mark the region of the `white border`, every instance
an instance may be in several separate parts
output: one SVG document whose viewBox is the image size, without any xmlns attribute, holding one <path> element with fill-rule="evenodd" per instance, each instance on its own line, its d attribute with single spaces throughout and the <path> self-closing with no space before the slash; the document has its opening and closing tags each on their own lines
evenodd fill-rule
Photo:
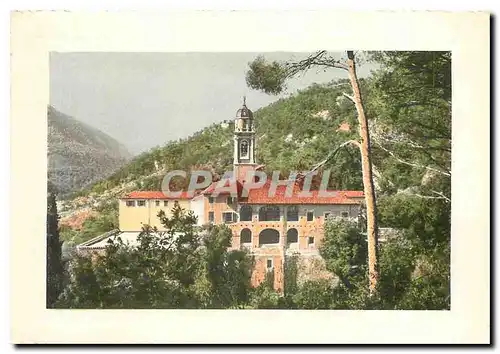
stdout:
<svg viewBox="0 0 500 354">
<path fill-rule="evenodd" d="M 483 343 L 489 340 L 489 18 L 485 13 L 377 12 L 284 11 L 214 12 L 123 12 L 86 13 L 50 12 L 15 13 L 12 17 L 11 181 L 12 234 L 11 239 L 11 274 L 12 340 L 16 342 L 101 343 L 373 343 Z M 44 247 L 46 171 L 46 106 L 48 102 L 48 51 L 59 51 L 312 51 L 320 48 L 332 50 L 357 49 L 388 49 L 453 50 L 453 118 L 452 311 L 429 311 L 230 311 L 133 310 L 91 311 L 44 310 L 45 282 L 45 251 Z M 297 325 L 308 323 L 313 330 L 307 329 L 307 336 L 296 336 Z M 260 331 L 270 320 L 274 331 Z M 27 209 L 26 200 L 37 201 Z M 256 329 L 252 331 L 241 331 L 242 326 Z"/>
</svg>

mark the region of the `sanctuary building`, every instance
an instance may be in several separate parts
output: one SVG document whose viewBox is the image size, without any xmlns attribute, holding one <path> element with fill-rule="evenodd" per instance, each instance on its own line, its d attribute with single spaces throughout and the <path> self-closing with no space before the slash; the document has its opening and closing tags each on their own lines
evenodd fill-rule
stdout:
<svg viewBox="0 0 500 354">
<path fill-rule="evenodd" d="M 259 171 L 264 167 L 256 163 L 256 136 L 253 113 L 244 102 L 242 107 L 237 111 L 234 124 L 233 145 L 233 176 L 212 183 L 208 187 L 193 193 L 184 192 L 174 197 L 159 191 L 136 191 L 123 196 L 119 201 L 119 230 L 113 234 L 103 235 L 78 246 L 80 250 L 96 250 L 105 248 L 107 239 L 118 234 L 123 238 L 132 240 L 139 235 L 144 225 L 156 226 L 160 230 L 164 229 L 157 215 L 161 209 L 168 215 L 175 203 L 188 210 L 192 210 L 197 217 L 199 226 L 210 224 L 227 224 L 233 233 L 231 249 L 245 248 L 254 256 L 255 266 L 252 277 L 252 285 L 257 285 L 264 280 L 267 272 L 274 272 L 274 288 L 279 291 L 283 290 L 285 256 L 295 253 L 308 257 L 319 258 L 318 247 L 323 239 L 325 221 L 330 217 L 358 218 L 364 195 L 362 191 L 329 191 L 325 194 L 313 189 L 304 195 L 301 182 L 285 180 L 273 181 L 268 179 L 257 188 L 245 189 L 249 181 L 244 180 L 255 171 Z M 237 194 L 217 187 L 232 183 Z"/>
</svg>

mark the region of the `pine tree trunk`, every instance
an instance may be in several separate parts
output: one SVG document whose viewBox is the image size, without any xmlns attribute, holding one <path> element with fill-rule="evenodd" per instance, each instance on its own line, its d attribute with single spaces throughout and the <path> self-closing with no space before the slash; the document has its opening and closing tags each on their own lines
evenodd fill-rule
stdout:
<svg viewBox="0 0 500 354">
<path fill-rule="evenodd" d="M 359 88 L 354 58 L 354 53 L 348 50 L 348 66 L 349 78 L 352 86 L 354 97 L 354 101 L 358 115 L 360 130 L 361 142 L 360 146 L 362 161 L 362 167 L 364 191 L 366 204 L 367 222 L 368 254 L 369 276 L 369 286 L 370 294 L 375 294 L 377 283 L 379 277 L 377 260 L 378 238 L 378 233 L 376 215 L 376 204 L 372 170 L 370 143 L 368 125 L 367 119 L 365 115 L 362 98 Z"/>
</svg>

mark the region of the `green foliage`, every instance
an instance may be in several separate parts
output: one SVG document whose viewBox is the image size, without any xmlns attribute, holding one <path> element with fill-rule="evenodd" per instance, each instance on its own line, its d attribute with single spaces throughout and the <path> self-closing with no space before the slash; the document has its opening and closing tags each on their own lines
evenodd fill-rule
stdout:
<svg viewBox="0 0 500 354">
<path fill-rule="evenodd" d="M 284 293 L 285 297 L 292 296 L 297 292 L 298 288 L 297 280 L 298 274 L 298 268 L 299 254 L 294 254 L 290 256 L 285 256 L 284 269 Z"/>
<path fill-rule="evenodd" d="M 411 227 L 404 229 L 402 234 L 381 244 L 379 261 L 381 272 L 377 297 L 369 297 L 368 290 L 365 237 L 356 224 L 340 219 L 328 222 L 321 253 L 329 270 L 334 272 L 342 280 L 335 285 L 331 280 L 307 281 L 299 285 L 297 281 L 297 256 L 288 257 L 285 262 L 285 290 L 284 297 L 273 289 L 274 279 L 273 272 L 268 272 L 264 281 L 255 290 L 249 285 L 253 265 L 252 257 L 241 251 L 228 251 L 232 233 L 225 225 L 211 226 L 202 232 L 193 226 L 195 219 L 192 213 L 185 213 L 177 204 L 171 218 L 160 215 L 163 223 L 171 230 L 158 237 L 154 229 L 146 228 L 140 238 L 140 244 L 135 248 L 124 245 L 118 239 L 111 242 L 104 255 L 98 256 L 93 264 L 88 257 L 78 256 L 71 263 L 72 279 L 59 302 L 59 307 L 82 308 L 206 308 L 309 309 L 449 309 L 449 247 L 446 241 L 430 243 L 414 235 Z M 421 204 L 414 203 L 415 210 L 400 205 L 401 212 L 396 219 L 381 218 L 385 224 L 404 225 L 410 216 L 417 219 Z M 382 200 L 382 211 L 397 207 L 388 203 L 400 203 L 400 196 Z M 427 225 L 429 233 L 440 229 L 440 218 L 435 218 L 432 224 Z"/>
<path fill-rule="evenodd" d="M 381 65 L 381 69 L 376 72 L 366 86 L 370 94 L 366 97 L 368 116 L 376 120 L 376 129 L 384 136 L 376 141 L 374 152 L 376 163 L 394 183 L 396 188 L 403 189 L 420 184 L 424 173 L 432 173 L 449 178 L 451 174 L 451 52 L 383 52 L 372 54 L 372 59 Z M 451 195 L 448 191 L 439 189 L 438 192 L 443 192 L 447 197 Z M 407 161 L 412 165 L 406 165 L 400 161 Z"/>
<path fill-rule="evenodd" d="M 59 229 L 60 237 L 60 239 L 64 242 L 74 242 L 73 240 L 78 237 L 78 231 L 74 229 L 67 225 L 61 225 Z"/>
<path fill-rule="evenodd" d="M 402 231 L 400 236 L 384 244 L 381 248 L 380 261 L 381 276 L 380 285 L 384 308 L 413 309 L 450 309 L 450 244 L 451 152 L 451 52 L 385 52 L 372 54 L 372 59 L 377 61 L 381 66 L 370 82 L 371 95 L 367 102 L 371 116 L 376 117 L 377 127 L 385 136 L 375 147 L 375 160 L 383 174 L 392 181 L 392 187 L 383 189 L 384 193 L 378 200 L 379 222 L 381 226 L 394 228 Z M 407 189 L 411 192 L 394 194 L 398 190 Z"/>
<path fill-rule="evenodd" d="M 413 276 L 405 294 L 401 298 L 396 308 L 408 310 L 433 310 L 450 309 L 450 252 L 449 245 L 443 244 L 419 256 L 417 260 L 417 266 L 412 276 Z"/>
<path fill-rule="evenodd" d="M 356 223 L 342 219 L 325 223 L 325 238 L 323 243 L 320 248 L 321 255 L 325 260 L 327 269 L 341 278 L 345 283 L 350 275 L 355 274 L 360 274 L 366 270 L 367 252 L 367 246 L 366 237 L 360 231 Z"/>
<path fill-rule="evenodd" d="M 333 305 L 333 287 L 330 280 L 318 280 L 316 281 L 307 281 L 302 284 L 298 292 L 293 296 L 293 300 L 297 307 L 301 309 L 330 309 Z"/>
<path fill-rule="evenodd" d="M 360 86 L 364 99 L 367 116 L 373 131 L 372 157 L 373 163 L 382 174 L 378 182 L 385 192 L 391 193 L 420 184 L 425 174 L 433 173 L 432 178 L 436 178 L 436 174 L 449 177 L 451 166 L 451 52 L 377 52 L 370 54 L 370 59 L 379 65 L 380 69 L 374 72 L 370 78 L 360 80 Z M 259 132 L 265 131 L 263 145 L 268 145 L 256 152 L 258 159 L 266 164 L 270 170 L 279 169 L 287 171 L 295 169 L 306 169 L 341 143 L 357 137 L 357 121 L 354 107 L 342 94 L 351 90 L 348 80 L 339 80 L 329 85 L 313 85 L 294 97 L 278 102 L 258 111 L 256 124 Z M 270 93 L 281 91 L 291 71 L 297 73 L 313 67 L 333 66 L 332 60 L 319 52 L 300 62 L 268 62 L 261 56 L 249 64 L 247 79 L 249 87 Z M 332 187 L 347 189 L 361 188 L 359 155 L 356 149 L 346 150 L 328 167 L 333 169 Z M 283 133 L 290 133 L 295 138 L 316 136 L 316 141 L 307 143 L 298 150 L 296 144 L 283 142 Z M 333 134 L 340 122 L 348 122 L 351 126 L 351 133 Z M 330 118 L 325 119 L 310 117 L 321 110 L 328 110 Z M 268 119 L 258 119 L 260 112 L 273 111 Z M 267 123 L 277 127 L 275 134 L 270 134 L 266 128 Z M 450 194 L 445 188 L 436 191 L 449 198 Z M 322 105 L 315 104 L 316 98 Z M 433 189 L 429 195 L 436 195 Z M 325 139 L 327 134 L 333 139 Z M 345 171 L 357 171 L 352 174 Z"/>
<path fill-rule="evenodd" d="M 276 309 L 280 308 L 280 295 L 274 290 L 267 287 L 258 287 L 253 293 L 251 299 L 249 307 L 255 309 Z"/>
<path fill-rule="evenodd" d="M 118 229 L 119 224 L 118 219 L 118 201 L 116 200 L 104 201 L 100 206 L 94 209 L 98 212 L 97 216 L 93 216 L 84 221 L 80 230 L 76 230 L 66 225 L 62 225 L 59 230 L 61 238 L 64 242 L 70 242 L 75 244 L 79 244 L 112 230 Z"/>
<path fill-rule="evenodd" d="M 61 255 L 61 249 L 62 243 L 59 238 L 58 221 L 59 220 L 56 202 L 56 196 L 54 191 L 54 187 L 49 181 L 47 199 L 47 219 L 46 240 L 47 244 L 46 253 L 47 268 L 46 281 L 46 307 L 53 307 L 54 304 L 62 289 L 63 275 L 63 269 L 64 271 Z"/>
<path fill-rule="evenodd" d="M 451 211 L 450 204 L 442 200 L 432 199 L 426 199 L 416 196 L 401 194 L 392 195 L 379 198 L 379 217 L 381 225 L 406 230 L 407 237 L 416 244 L 427 249 L 443 243 L 449 243 L 450 239 L 450 221 Z"/>
<path fill-rule="evenodd" d="M 197 284 L 204 285 L 204 289 L 200 289 L 203 296 L 203 302 L 205 307 L 212 308 L 237 308 L 244 305 L 249 300 L 249 294 L 251 274 L 251 270 L 253 266 L 252 259 L 247 253 L 239 250 L 231 251 L 227 251 L 231 243 L 232 235 L 231 231 L 226 225 L 216 226 L 211 225 L 208 229 L 208 233 L 203 240 L 204 247 L 202 254 L 203 265 Z"/>
<path fill-rule="evenodd" d="M 99 204 L 100 205 L 94 208 L 96 212 L 103 213 L 108 213 L 108 214 L 117 212 L 119 208 L 119 203 L 117 199 L 109 199 L 111 200 L 106 200 Z"/>
<path fill-rule="evenodd" d="M 381 281 L 384 287 L 386 302 L 391 306 L 406 309 L 449 309 L 450 289 L 450 205 L 443 200 L 429 199 L 422 199 L 418 197 L 396 195 L 380 199 L 379 207 L 380 221 L 382 225 L 404 230 L 403 234 L 387 243 L 381 248 L 380 268 L 387 270 L 382 274 Z"/>
<path fill-rule="evenodd" d="M 137 250 L 114 244 L 93 264 L 86 258 L 77 258 L 73 264 L 73 281 L 66 289 L 63 304 L 70 307 L 130 308 L 260 308 L 403 309 L 450 309 L 450 262 L 451 130 L 451 56 L 449 52 L 373 52 L 371 58 L 381 66 L 371 77 L 359 81 L 373 137 L 372 153 L 373 163 L 379 173 L 377 199 L 379 227 L 397 229 L 398 236 L 386 240 L 378 246 L 380 275 L 377 296 L 368 296 L 366 237 L 358 225 L 342 220 L 327 222 L 324 243 L 320 251 L 328 269 L 339 277 L 338 285 L 324 280 L 298 284 L 296 264 L 292 257 L 285 260 L 285 288 L 283 297 L 273 289 L 272 272 L 255 290 L 249 287 L 252 258 L 240 251 L 226 251 L 231 239 L 229 231 L 223 227 L 212 227 L 204 234 L 188 225 L 192 220 L 179 210 L 172 218 L 163 218 L 164 224 L 183 235 L 180 247 L 169 247 L 173 242 L 173 234 L 158 238 L 146 231 Z M 259 162 L 265 164 L 267 171 L 280 170 L 284 175 L 295 170 L 308 170 L 345 141 L 359 137 L 355 108 L 342 94 L 350 89 L 348 80 L 338 80 L 327 85 L 313 85 L 289 98 L 280 100 L 255 112 L 258 140 L 256 153 Z M 154 149 L 137 157 L 129 164 L 94 188 L 99 191 L 131 182 L 139 189 L 156 189 L 163 173 L 156 174 L 155 160 L 164 170 L 205 168 L 219 174 L 230 168 L 232 161 L 231 139 L 233 128 L 231 123 L 227 129 L 215 124 L 189 137 Z M 332 170 L 329 186 L 336 189 L 362 189 L 360 157 L 356 148 L 346 146 L 325 167 Z M 249 86 L 275 93 L 284 89 L 285 67 L 280 63 L 268 63 L 259 58 L 251 64 L 247 79 Z M 112 222 L 91 220 L 85 227 L 96 231 L 111 227 Z M 336 132 L 342 122 L 348 122 L 352 129 L 348 132 Z M 175 181 L 176 188 L 183 188 L 187 181 Z M 104 207 L 103 214 L 112 212 Z"/>
<path fill-rule="evenodd" d="M 268 271 L 263 282 L 251 292 L 250 305 L 251 308 L 260 309 L 275 309 L 280 308 L 281 303 L 280 299 L 280 295 L 274 289 L 274 271 Z"/>
<path fill-rule="evenodd" d="M 66 194 L 59 197 L 60 200 L 72 200 L 81 197 L 87 196 L 91 191 L 91 189 L 89 188 L 83 188 Z"/>
<path fill-rule="evenodd" d="M 392 225 L 408 226 L 400 229 L 400 234 L 379 244 L 379 260 L 380 276 L 377 296 L 370 296 L 368 292 L 368 279 L 366 262 L 367 253 L 365 236 L 355 224 L 340 220 L 329 222 L 325 230 L 325 240 L 320 250 L 328 269 L 337 275 L 341 281 L 332 291 L 332 308 L 343 309 L 449 309 L 450 290 L 449 285 L 449 240 L 440 240 L 441 235 L 431 242 L 421 232 L 438 235 L 445 227 L 437 216 L 430 220 L 426 215 L 429 201 L 418 200 L 411 209 L 400 204 L 400 196 L 389 199 L 382 199 L 381 210 L 392 207 L 400 210 L 395 219 L 388 220 L 381 218 L 383 223 L 392 222 Z M 419 224 L 421 216 L 427 220 L 426 229 L 414 228 L 413 223 Z M 297 306 L 302 306 L 304 300 L 299 301 L 299 297 L 294 297 Z M 408 203 L 407 199 L 403 198 L 403 203 Z"/>
<path fill-rule="evenodd" d="M 252 88 L 261 90 L 269 94 L 280 94 L 285 88 L 286 71 L 282 64 L 275 61 L 268 64 L 263 56 L 259 56 L 253 61 L 249 65 L 250 70 L 246 73 L 246 81 L 248 86 Z"/>
<path fill-rule="evenodd" d="M 384 301 L 386 307 L 391 308 L 397 307 L 401 299 L 401 297 L 405 295 L 408 285 L 411 281 L 413 272 L 415 267 L 415 261 L 417 254 L 415 247 L 403 236 L 385 243 L 381 247 L 381 251 L 379 255 L 379 265 L 381 272 L 379 282 L 379 295 Z"/>
<path fill-rule="evenodd" d="M 84 221 L 82 228 L 73 238 L 72 241 L 79 244 L 91 239 L 104 233 L 118 228 L 118 217 L 116 213 L 102 214 L 96 217 L 92 217 Z"/>
<path fill-rule="evenodd" d="M 146 190 L 160 190 L 163 175 L 168 171 L 177 170 L 190 171 L 195 167 L 207 166 L 216 173 L 223 173 L 232 163 L 232 148 L 230 144 L 233 130 L 232 122 L 229 126 L 225 128 L 219 124 L 214 124 L 194 134 L 189 138 L 172 141 L 161 147 L 156 147 L 135 157 L 125 166 L 117 171 L 106 179 L 93 186 L 94 192 L 98 193 L 130 182 L 134 183 L 133 189 Z M 180 182 L 177 188 L 186 187 L 189 180 Z M 161 172 L 157 175 L 151 175 L 157 172 L 156 165 Z"/>
<path fill-rule="evenodd" d="M 172 217 L 168 217 L 160 211 L 159 217 L 168 231 L 162 232 L 146 226 L 139 237 L 137 246 L 126 245 L 118 238 L 110 241 L 104 254 L 98 255 L 93 259 L 84 255 L 77 255 L 72 261 L 70 267 L 71 281 L 66 287 L 58 303 L 58 307 L 65 308 L 237 308 L 247 303 L 249 297 L 251 260 L 244 252 L 227 250 L 231 232 L 224 226 L 214 226 L 204 233 L 194 226 L 196 219 L 192 212 L 187 212 L 176 204 L 172 211 Z"/>
</svg>

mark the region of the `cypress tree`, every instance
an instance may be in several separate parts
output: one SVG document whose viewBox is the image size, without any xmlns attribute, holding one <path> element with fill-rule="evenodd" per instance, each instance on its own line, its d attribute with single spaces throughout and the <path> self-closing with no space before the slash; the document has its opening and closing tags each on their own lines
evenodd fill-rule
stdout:
<svg viewBox="0 0 500 354">
<path fill-rule="evenodd" d="M 56 300 L 62 289 L 62 285 L 63 269 L 61 257 L 61 253 L 62 243 L 59 238 L 58 222 L 59 218 L 57 210 L 56 199 L 56 194 L 54 186 L 49 183 L 47 193 L 47 232 L 46 237 L 47 257 L 46 280 L 46 304 L 47 308 L 53 307 Z"/>
</svg>

